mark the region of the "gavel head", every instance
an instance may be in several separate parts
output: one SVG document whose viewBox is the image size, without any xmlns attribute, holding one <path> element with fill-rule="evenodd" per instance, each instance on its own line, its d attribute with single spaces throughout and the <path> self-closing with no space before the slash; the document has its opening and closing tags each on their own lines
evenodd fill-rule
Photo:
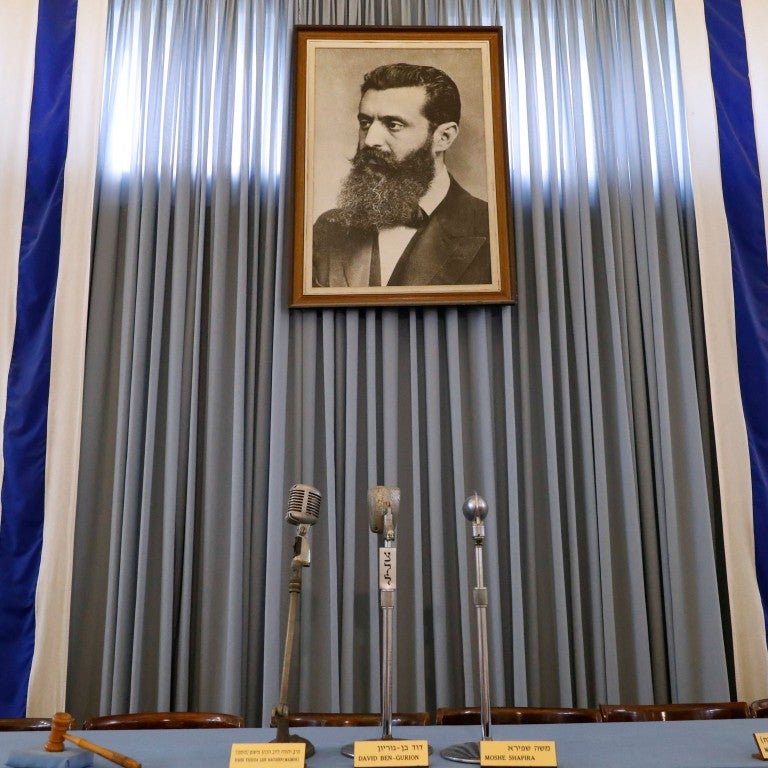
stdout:
<svg viewBox="0 0 768 768">
<path fill-rule="evenodd" d="M 64 736 L 69 727 L 72 725 L 73 720 L 72 716 L 64 712 L 59 712 L 54 715 L 52 719 L 52 725 L 50 735 L 44 747 L 46 751 L 53 752 L 60 752 L 64 750 Z"/>
</svg>

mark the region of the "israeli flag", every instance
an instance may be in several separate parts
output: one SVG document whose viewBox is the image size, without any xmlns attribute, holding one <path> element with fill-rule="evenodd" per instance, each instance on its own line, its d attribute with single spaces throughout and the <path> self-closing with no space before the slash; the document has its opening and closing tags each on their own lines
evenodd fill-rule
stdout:
<svg viewBox="0 0 768 768">
<path fill-rule="evenodd" d="M 738 698 L 748 700 L 765 697 L 768 683 L 767 629 L 768 625 L 768 255 L 766 248 L 768 185 L 768 8 L 767 0 L 675 0 L 699 246 L 710 381 L 712 398 Z"/>
<path fill-rule="evenodd" d="M 82 398 L 94 186 L 103 81 L 107 3 L 98 0 L 5 0 L 0 3 L 0 370 L 0 647 L 0 717 L 47 716 L 64 708 L 68 646 L 69 617 Z"/>
</svg>

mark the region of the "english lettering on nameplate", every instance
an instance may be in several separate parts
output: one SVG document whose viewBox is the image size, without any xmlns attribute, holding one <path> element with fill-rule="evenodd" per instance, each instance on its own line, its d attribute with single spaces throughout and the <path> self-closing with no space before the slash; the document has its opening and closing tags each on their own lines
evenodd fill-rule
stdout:
<svg viewBox="0 0 768 768">
<path fill-rule="evenodd" d="M 389 739 L 387 740 L 378 740 L 358 741 L 354 742 L 354 768 L 382 767 L 395 768 L 399 766 L 429 766 L 429 755 L 428 742 L 424 740 L 413 740 Z"/>
<path fill-rule="evenodd" d="M 237 743 L 232 745 L 229 768 L 304 768 L 306 746 L 303 742 L 289 743 L 271 743 Z"/>
<path fill-rule="evenodd" d="M 557 768 L 556 746 L 554 741 L 505 741 L 485 740 L 480 742 L 480 766 L 534 766 L 538 768 Z"/>
<path fill-rule="evenodd" d="M 760 755 L 763 760 L 768 760 L 768 733 L 763 732 L 753 733 Z"/>
</svg>

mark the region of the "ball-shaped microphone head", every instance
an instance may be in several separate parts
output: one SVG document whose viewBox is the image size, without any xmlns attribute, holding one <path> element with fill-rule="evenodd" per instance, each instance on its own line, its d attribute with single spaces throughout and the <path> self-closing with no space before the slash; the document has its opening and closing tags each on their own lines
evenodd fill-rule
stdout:
<svg viewBox="0 0 768 768">
<path fill-rule="evenodd" d="M 464 517 L 469 521 L 474 522 L 478 520 L 484 520 L 488 513 L 488 506 L 485 500 L 475 492 L 466 499 L 463 505 L 462 510 Z"/>
</svg>

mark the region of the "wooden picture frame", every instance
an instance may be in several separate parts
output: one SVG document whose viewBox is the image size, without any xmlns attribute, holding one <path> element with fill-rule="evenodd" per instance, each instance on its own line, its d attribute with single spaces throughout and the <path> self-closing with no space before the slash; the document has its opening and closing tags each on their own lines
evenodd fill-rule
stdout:
<svg viewBox="0 0 768 768">
<path fill-rule="evenodd" d="M 294 214 L 292 307 L 444 304 L 511 303 L 517 298 L 509 206 L 509 170 L 506 147 L 501 28 L 495 27 L 427 27 L 389 28 L 300 26 L 296 28 L 294 138 Z"/>
</svg>

